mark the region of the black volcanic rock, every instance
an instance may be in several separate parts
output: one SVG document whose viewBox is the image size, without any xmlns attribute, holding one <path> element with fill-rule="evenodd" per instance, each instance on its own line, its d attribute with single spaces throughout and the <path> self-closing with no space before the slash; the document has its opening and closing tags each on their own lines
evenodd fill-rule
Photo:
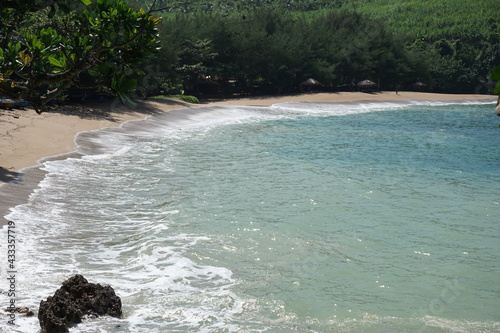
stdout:
<svg viewBox="0 0 500 333">
<path fill-rule="evenodd" d="M 82 317 L 95 317 L 107 315 L 115 317 L 121 317 L 121 300 L 115 293 L 113 288 L 109 286 L 102 286 L 98 284 L 89 283 L 82 275 L 76 275 L 63 282 L 62 287 L 57 290 L 53 296 L 48 297 L 46 301 L 41 301 L 38 316 L 42 332 L 51 333 L 68 332 L 69 327 L 81 322 Z"/>
</svg>

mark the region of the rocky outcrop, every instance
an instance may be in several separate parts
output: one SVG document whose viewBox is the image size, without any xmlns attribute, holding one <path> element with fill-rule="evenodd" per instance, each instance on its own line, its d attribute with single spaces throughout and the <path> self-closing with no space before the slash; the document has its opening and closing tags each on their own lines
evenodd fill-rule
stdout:
<svg viewBox="0 0 500 333">
<path fill-rule="evenodd" d="M 98 284 L 89 283 L 82 275 L 76 275 L 62 283 L 62 287 L 57 290 L 53 296 L 48 297 L 46 301 L 41 301 L 38 316 L 42 332 L 51 333 L 68 332 L 69 327 L 81 322 L 82 318 L 87 317 L 95 317 L 107 315 L 115 317 L 121 317 L 122 312 L 121 307 L 121 300 L 115 293 L 113 288 L 109 286 L 102 286 Z"/>
</svg>

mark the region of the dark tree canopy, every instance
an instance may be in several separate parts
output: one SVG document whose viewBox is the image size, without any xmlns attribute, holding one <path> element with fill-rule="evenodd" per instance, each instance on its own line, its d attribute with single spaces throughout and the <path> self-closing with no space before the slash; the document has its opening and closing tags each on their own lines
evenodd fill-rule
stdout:
<svg viewBox="0 0 500 333">
<path fill-rule="evenodd" d="M 187 1 L 165 0 L 127 0 L 137 6 L 154 4 L 166 10 L 162 13 L 165 19 L 161 25 L 163 49 L 148 65 L 160 69 L 161 77 L 157 79 L 159 90 L 149 89 L 151 94 L 177 90 L 181 85 L 187 93 L 211 95 L 215 92 L 224 96 L 234 93 L 241 94 L 299 92 L 299 84 L 311 76 L 323 83 L 322 90 L 348 89 L 361 80 L 369 79 L 377 83 L 381 89 L 414 89 L 416 82 L 425 82 L 425 90 L 444 93 L 488 93 L 492 91 L 491 72 L 500 62 L 500 22 L 497 13 L 500 8 L 499 0 L 425 0 L 355 0 L 300 0 L 199 0 Z M 193 59 L 185 56 L 196 49 L 186 51 L 186 45 L 196 46 L 202 43 L 207 46 L 204 51 L 217 56 L 192 63 Z"/>
<path fill-rule="evenodd" d="M 29 102 L 39 113 L 45 111 L 47 102 L 64 94 L 69 86 L 82 86 L 81 75 L 86 74 L 85 86 L 97 88 L 110 92 L 122 100 L 127 100 L 129 92 L 135 89 L 135 81 L 131 77 L 137 73 L 135 65 L 145 56 L 157 51 L 159 47 L 159 37 L 156 27 L 162 18 L 156 18 L 148 11 L 131 9 L 125 2 L 110 0 L 76 0 L 72 2 L 53 0 L 26 0 L 22 1 L 1 1 L 0 9 L 0 96 Z"/>
<path fill-rule="evenodd" d="M 89 87 L 108 91 L 125 101 L 133 91 L 142 96 L 185 93 L 204 98 L 249 94 L 275 94 L 301 92 L 300 83 L 309 78 L 317 78 L 323 91 L 356 90 L 356 83 L 366 79 L 376 82 L 379 89 L 414 89 L 416 82 L 424 82 L 418 89 L 446 93 L 490 93 L 493 89 L 492 80 L 500 77 L 497 72 L 491 77 L 492 70 L 500 63 L 500 21 L 491 14 L 500 6 L 497 0 L 458 1 L 430 0 L 424 2 L 416 0 L 394 1 L 389 4 L 384 0 L 329 1 L 325 0 L 216 0 L 212 1 L 140 0 L 5 0 L 0 2 L 0 96 L 28 100 L 38 112 L 44 111 L 47 101 L 62 95 L 70 87 Z M 164 20 L 154 17 L 151 12 L 161 12 Z M 441 16 L 427 15 L 439 11 Z M 489 10 L 473 11 L 476 7 Z"/>
</svg>

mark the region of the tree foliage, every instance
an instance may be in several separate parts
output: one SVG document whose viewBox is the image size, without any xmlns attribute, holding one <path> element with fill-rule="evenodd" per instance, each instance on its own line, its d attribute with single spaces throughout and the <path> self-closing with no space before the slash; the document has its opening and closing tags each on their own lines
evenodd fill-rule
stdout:
<svg viewBox="0 0 500 333">
<path fill-rule="evenodd" d="M 400 1 L 378 0 L 212 0 L 175 1 L 170 0 L 75 0 L 71 2 L 59 0 L 0 1 L 0 95 L 30 101 L 38 111 L 42 111 L 46 102 L 62 94 L 70 87 L 92 87 L 110 91 L 123 100 L 134 90 L 141 95 L 176 94 L 182 91 L 199 96 L 227 96 L 233 94 L 291 93 L 300 91 L 300 83 L 311 77 L 322 82 L 322 89 L 332 91 L 354 89 L 357 82 L 368 79 L 377 83 L 381 89 L 411 89 L 414 82 L 422 81 L 430 91 L 458 93 L 492 92 L 491 73 L 500 62 L 500 20 L 490 13 L 500 10 L 498 0 L 416 0 Z M 164 18 L 162 22 L 150 14 L 159 10 Z M 136 80 L 145 74 L 136 88 Z"/>
<path fill-rule="evenodd" d="M 216 12 L 208 14 L 203 13 L 170 15 L 160 26 L 164 46 L 161 52 L 148 61 L 161 65 L 161 72 L 167 75 L 172 82 L 181 82 L 188 93 L 201 94 L 264 93 L 268 94 L 297 92 L 300 88 L 300 83 L 311 77 L 321 81 L 325 90 L 350 89 L 358 82 L 365 79 L 373 80 L 386 89 L 401 85 L 407 85 L 427 78 L 426 66 L 419 57 L 410 57 L 400 40 L 387 29 L 382 21 L 369 20 L 366 16 L 349 10 L 317 12 L 313 15 L 300 12 L 257 9 L 247 12 L 228 15 Z"/>
<path fill-rule="evenodd" d="M 124 1 L 98 0 L 94 3 L 89 0 L 79 0 L 72 3 L 54 0 L 50 1 L 29 0 L 25 1 L 3 1 L 0 7 L 1 28 L 0 43 L 0 95 L 17 100 L 23 99 L 31 103 L 37 112 L 45 111 L 47 102 L 63 94 L 71 85 L 82 86 L 82 75 L 87 75 L 87 85 L 109 91 L 123 100 L 127 99 L 127 94 L 135 88 L 135 81 L 129 77 L 136 72 L 135 64 L 145 56 L 156 51 L 159 46 L 159 38 L 156 27 L 162 19 L 154 17 L 150 12 L 132 10 Z"/>
<path fill-rule="evenodd" d="M 211 41 L 212 51 L 219 55 L 209 63 L 208 69 L 219 73 L 217 82 L 198 82 L 199 86 L 212 86 L 207 91 L 272 92 L 298 90 L 298 83 L 310 75 L 324 83 L 324 88 L 347 87 L 357 80 L 367 78 L 380 83 L 382 89 L 409 88 L 417 81 L 425 82 L 428 90 L 452 93 L 491 92 L 491 83 L 487 82 L 494 67 L 500 63 L 500 23 L 493 13 L 500 11 L 500 3 L 496 0 L 425 0 L 393 1 L 385 0 L 327 1 L 305 0 L 248 0 L 234 1 L 228 0 L 179 2 L 171 0 L 162 0 L 160 4 L 168 9 L 163 13 L 166 19 L 161 29 L 168 61 L 161 63 L 171 82 L 182 83 L 183 75 L 174 68 L 182 68 L 183 59 L 177 57 L 186 39 L 194 43 L 202 40 Z M 129 0 L 143 3 L 153 0 Z M 227 84 L 229 78 L 233 84 Z"/>
<path fill-rule="evenodd" d="M 494 93 L 500 95 L 500 65 L 493 70 L 491 77 L 493 80 L 497 81 L 496 84 L 494 91 Z"/>
</svg>

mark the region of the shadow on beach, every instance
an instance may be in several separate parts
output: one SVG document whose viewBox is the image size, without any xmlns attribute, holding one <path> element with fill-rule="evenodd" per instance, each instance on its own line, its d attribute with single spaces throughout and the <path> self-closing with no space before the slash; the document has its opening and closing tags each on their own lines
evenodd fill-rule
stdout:
<svg viewBox="0 0 500 333">
<path fill-rule="evenodd" d="M 165 107 L 178 106 L 189 106 L 190 104 L 180 100 L 168 99 L 148 99 L 146 100 L 138 100 L 134 101 L 134 105 L 126 105 L 117 100 L 93 101 L 85 101 L 77 103 L 70 103 L 54 106 L 51 107 L 48 112 L 77 116 L 82 119 L 97 120 L 105 120 L 113 122 L 117 122 L 121 120 L 115 118 L 113 114 L 120 113 L 124 114 L 131 113 L 137 113 L 147 115 L 151 115 L 159 112 L 158 106 L 148 102 L 153 102 L 156 104 L 164 105 Z"/>
<path fill-rule="evenodd" d="M 0 182 L 4 182 L 5 183 L 15 181 L 19 179 L 19 178 L 22 174 L 17 172 L 11 171 L 8 170 L 1 166 L 0 167 Z"/>
</svg>

